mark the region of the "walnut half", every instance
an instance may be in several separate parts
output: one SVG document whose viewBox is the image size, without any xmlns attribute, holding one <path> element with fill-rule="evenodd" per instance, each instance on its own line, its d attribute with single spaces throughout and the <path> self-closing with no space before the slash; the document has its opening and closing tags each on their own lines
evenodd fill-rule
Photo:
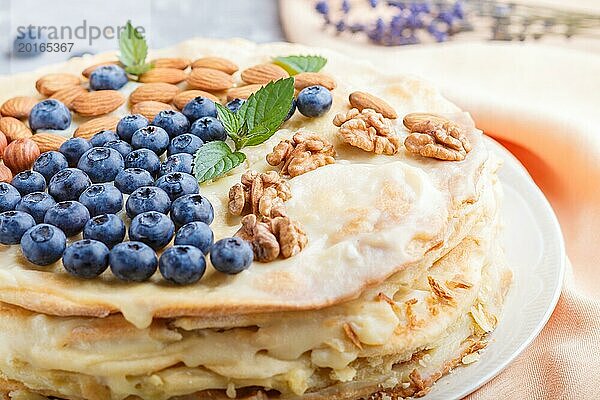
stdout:
<svg viewBox="0 0 600 400">
<path fill-rule="evenodd" d="M 269 217 L 274 209 L 282 207 L 284 201 L 291 199 L 291 190 L 287 182 L 275 171 L 270 171 L 265 173 L 261 173 L 252 170 L 248 170 L 241 176 L 241 183 L 236 184 L 230 188 L 228 208 L 231 214 L 236 215 L 242 215 L 248 213 Z"/>
<path fill-rule="evenodd" d="M 334 163 L 336 154 L 332 144 L 315 133 L 307 132 L 297 132 L 291 140 L 282 141 L 274 147 L 272 152 L 267 155 L 266 159 L 269 164 L 273 166 L 277 166 L 281 165 L 281 173 L 294 177 L 316 169 L 325 165 Z"/>
<path fill-rule="evenodd" d="M 404 144 L 408 151 L 426 157 L 450 161 L 461 161 L 465 159 L 466 155 L 472 148 L 472 147 L 464 131 L 459 125 L 454 122 L 437 115 L 425 113 L 412 113 L 406 115 L 403 120 L 404 125 L 408 128 L 411 133 L 405 140 Z"/>
<path fill-rule="evenodd" d="M 334 125 L 340 127 L 339 132 L 344 142 L 360 149 L 378 154 L 392 155 L 398 152 L 401 145 L 401 140 L 395 133 L 393 126 L 390 121 L 381 114 L 371 109 L 366 108 L 361 111 L 354 108 L 345 113 L 338 113 L 333 120 Z"/>
</svg>

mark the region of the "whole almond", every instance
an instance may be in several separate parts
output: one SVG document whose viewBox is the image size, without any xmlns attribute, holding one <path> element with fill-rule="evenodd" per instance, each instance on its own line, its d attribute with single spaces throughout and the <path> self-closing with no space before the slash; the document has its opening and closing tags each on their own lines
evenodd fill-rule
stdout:
<svg viewBox="0 0 600 400">
<path fill-rule="evenodd" d="M 162 82 L 167 83 L 176 84 L 185 80 L 187 76 L 185 72 L 179 69 L 175 68 L 153 68 L 139 77 L 139 82 L 145 83 L 149 83 Z"/>
<path fill-rule="evenodd" d="M 52 98 L 61 101 L 64 105 L 70 109 L 73 108 L 73 104 L 76 98 L 88 91 L 81 86 L 71 86 L 56 92 L 50 97 Z"/>
<path fill-rule="evenodd" d="M 12 181 L 13 175 L 10 169 L 7 167 L 2 163 L 0 163 L 0 182 L 6 182 L 10 183 Z"/>
<path fill-rule="evenodd" d="M 95 118 L 84 123 L 80 124 L 73 134 L 74 137 L 82 137 L 86 139 L 90 139 L 94 135 L 99 132 L 103 130 L 107 130 L 116 131 L 116 127 L 120 119 L 119 117 L 115 116 L 105 116 L 101 117 Z"/>
<path fill-rule="evenodd" d="M 241 77 L 243 81 L 249 84 L 263 84 L 280 79 L 289 77 L 289 73 L 279 66 L 274 64 L 266 63 L 264 64 L 260 64 L 246 69 L 241 73 Z"/>
<path fill-rule="evenodd" d="M 93 91 L 82 94 L 75 99 L 72 105 L 74 110 L 79 114 L 83 116 L 97 116 L 106 114 L 115 110 L 125 103 L 125 99 L 121 93 L 115 90 L 101 90 L 99 91 Z"/>
<path fill-rule="evenodd" d="M 50 151 L 58 151 L 59 147 L 67 140 L 65 137 L 59 135 L 48 133 L 37 133 L 30 138 L 38 145 L 41 154 Z"/>
<path fill-rule="evenodd" d="M 39 100 L 33 97 L 27 96 L 18 96 L 7 100 L 0 107 L 0 114 L 9 117 L 13 117 L 19 119 L 27 118 L 31 110 L 39 101 Z"/>
<path fill-rule="evenodd" d="M 5 164 L 12 172 L 14 174 L 31 168 L 34 162 L 40 154 L 40 151 L 36 143 L 30 139 L 17 139 L 9 144 L 4 151 L 3 159 Z"/>
<path fill-rule="evenodd" d="M 132 106 L 131 110 L 131 114 L 141 114 L 151 122 L 157 114 L 161 111 L 166 110 L 173 110 L 173 107 L 170 105 L 165 103 L 154 101 L 144 101 L 136 104 Z"/>
<path fill-rule="evenodd" d="M 178 109 L 182 110 L 187 103 L 196 97 L 204 97 L 209 99 L 215 102 L 219 102 L 218 97 L 208 92 L 200 90 L 187 90 L 177 94 L 173 99 L 173 103 Z"/>
<path fill-rule="evenodd" d="M 152 61 L 154 68 L 173 68 L 183 70 L 187 68 L 191 64 L 191 60 L 184 58 L 159 58 Z"/>
<path fill-rule="evenodd" d="M 62 89 L 72 86 L 76 86 L 80 84 L 80 78 L 74 75 L 65 73 L 55 73 L 49 74 L 43 76 L 36 81 L 36 88 L 41 95 L 49 96 Z"/>
<path fill-rule="evenodd" d="M 335 89 L 336 83 L 334 79 L 330 76 L 322 73 L 310 72 L 304 72 L 298 74 L 294 76 L 294 85 L 295 89 L 300 90 L 310 86 L 319 85 L 331 90 Z"/>
<path fill-rule="evenodd" d="M 4 151 L 8 144 L 8 142 L 6 136 L 2 133 L 0 131 L 0 159 L 2 156 Z"/>
<path fill-rule="evenodd" d="M 356 108 L 360 111 L 366 108 L 372 109 L 387 118 L 394 119 L 398 116 L 395 110 L 388 103 L 376 96 L 363 92 L 357 91 L 350 94 L 349 101 L 352 107 Z"/>
<path fill-rule="evenodd" d="M 403 121 L 404 126 L 411 132 L 420 131 L 422 127 L 426 125 L 429 121 L 435 124 L 442 124 L 448 121 L 448 120 L 440 116 L 434 114 L 428 113 L 410 113 L 404 116 Z"/>
<path fill-rule="evenodd" d="M 187 80 L 188 85 L 192 88 L 207 91 L 219 91 L 228 89 L 233 86 L 233 78 L 225 72 L 219 70 L 207 68 L 194 68 L 188 77 Z"/>
<path fill-rule="evenodd" d="M 95 69 L 101 66 L 110 65 L 120 65 L 120 62 L 116 60 L 112 61 L 108 61 L 95 64 L 90 66 L 86 68 L 82 71 L 82 75 L 87 78 L 88 78 Z"/>
<path fill-rule="evenodd" d="M 239 69 L 237 65 L 231 61 L 224 58 L 218 57 L 204 57 L 194 61 L 192 64 L 192 68 L 206 68 L 218 70 L 226 73 L 230 75 L 234 73 Z"/>
<path fill-rule="evenodd" d="M 24 138 L 28 138 L 32 136 L 32 132 L 24 123 L 17 119 L 12 117 L 4 117 L 0 119 L 0 131 L 4 134 L 6 138 L 9 143 L 15 140 Z"/>
<path fill-rule="evenodd" d="M 247 85 L 234 88 L 227 91 L 226 95 L 228 102 L 236 98 L 243 99 L 247 99 L 252 94 L 256 92 L 261 89 L 265 85 L 257 84 Z"/>
<path fill-rule="evenodd" d="M 179 88 L 175 85 L 167 83 L 158 82 L 156 83 L 148 83 L 140 86 L 131 93 L 129 99 L 131 104 L 135 104 L 144 101 L 157 101 L 165 103 L 170 103 L 179 91 Z"/>
</svg>

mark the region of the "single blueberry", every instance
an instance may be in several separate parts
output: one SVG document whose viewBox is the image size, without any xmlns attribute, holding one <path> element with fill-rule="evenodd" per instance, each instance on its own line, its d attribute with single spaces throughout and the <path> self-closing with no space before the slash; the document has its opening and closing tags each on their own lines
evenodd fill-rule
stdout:
<svg viewBox="0 0 600 400">
<path fill-rule="evenodd" d="M 200 96 L 193 99 L 186 104 L 181 112 L 190 120 L 188 121 L 193 122 L 200 118 L 209 116 L 217 118 L 217 111 L 215 103 L 211 100 L 207 98 Z"/>
<path fill-rule="evenodd" d="M 79 278 L 89 279 L 94 278 L 100 275 L 108 268 L 109 256 L 109 250 L 107 246 L 101 242 L 93 240 L 85 239 L 74 242 L 65 249 L 62 260 L 65 270 L 70 274 Z"/>
<path fill-rule="evenodd" d="M 199 137 L 204 143 L 218 140 L 223 141 L 227 139 L 227 135 L 224 128 L 223 124 L 217 119 L 213 117 L 202 117 L 193 123 L 190 129 L 190 133 L 194 135 Z"/>
<path fill-rule="evenodd" d="M 76 167 L 79 160 L 82 155 L 87 151 L 93 147 L 86 139 L 79 137 L 74 137 L 66 141 L 60 146 L 59 151 L 67 159 L 69 167 Z"/>
<path fill-rule="evenodd" d="M 19 244 L 24 233 L 36 224 L 32 216 L 24 212 L 18 211 L 6 211 L 1 213 L 0 214 L 0 243 L 7 245 L 12 245 Z"/>
<path fill-rule="evenodd" d="M 76 168 L 67 168 L 56 173 L 50 180 L 48 187 L 48 193 L 54 197 L 57 201 L 77 200 L 82 192 L 89 186 L 91 185 L 91 181 L 86 173 Z"/>
<path fill-rule="evenodd" d="M 30 214 L 38 224 L 42 223 L 47 210 L 56 204 L 55 200 L 48 194 L 44 192 L 33 192 L 22 197 L 21 201 L 17 205 L 15 209 Z"/>
<path fill-rule="evenodd" d="M 164 214 L 168 213 L 171 205 L 171 201 L 167 193 L 163 190 L 159 188 L 151 186 L 145 186 L 137 189 L 129 196 L 126 202 L 126 209 L 127 215 L 131 218 L 142 213 L 150 211 L 156 211 Z"/>
<path fill-rule="evenodd" d="M 180 245 L 182 246 L 174 246 L 169 248 L 163 252 L 159 259 L 159 270 L 164 279 L 172 283 L 182 285 L 191 284 L 196 282 L 204 275 L 206 268 L 206 262 L 203 253 L 197 248 L 190 246 Z"/>
<path fill-rule="evenodd" d="M 238 237 L 228 238 L 222 239 L 213 244 L 210 250 L 210 256 L 211 262 L 214 268 L 219 271 L 228 274 L 236 274 L 248 268 L 252 263 L 254 255 L 251 245 L 246 241 Z"/>
<path fill-rule="evenodd" d="M 63 130 L 69 128 L 71 121 L 71 114 L 68 108 L 61 102 L 55 99 L 46 99 L 36 104 L 31 110 L 29 116 L 29 126 L 34 132 L 40 129 Z"/>
<path fill-rule="evenodd" d="M 134 132 L 149 125 L 149 121 L 143 116 L 139 114 L 135 114 L 133 115 L 128 115 L 122 118 L 117 125 L 116 129 L 117 133 L 121 140 L 128 142 L 130 142 L 132 136 Z"/>
<path fill-rule="evenodd" d="M 169 144 L 169 135 L 163 128 L 150 125 L 150 126 L 138 129 L 133 135 L 131 141 L 133 148 L 138 149 L 149 149 L 159 156 L 165 152 Z"/>
<path fill-rule="evenodd" d="M 65 202 L 60 202 L 49 208 L 44 217 L 44 223 L 52 225 L 57 227 L 63 231 L 67 237 L 70 237 L 80 233 L 83 229 L 85 225 L 90 218 L 90 214 L 87 208 L 82 204 L 76 201 L 63 201 Z"/>
<path fill-rule="evenodd" d="M 326 88 L 319 85 L 307 87 L 300 91 L 297 97 L 297 110 L 303 115 L 307 117 L 319 117 L 328 112 L 331 107 L 333 99 L 330 91 Z"/>
<path fill-rule="evenodd" d="M 14 210 L 17 205 L 21 200 L 21 196 L 17 189 L 8 183 L 4 182 L 0 182 L 0 212 L 10 211 Z"/>
<path fill-rule="evenodd" d="M 23 235 L 20 242 L 22 252 L 26 259 L 32 263 L 41 266 L 45 266 L 53 263 L 59 260 L 62 256 L 66 247 L 66 238 L 64 233 L 59 229 L 54 226 L 47 224 L 38 224 L 27 230 Z"/>
<path fill-rule="evenodd" d="M 168 157 L 161 165 L 159 172 L 159 176 L 162 176 L 168 173 L 173 172 L 183 172 L 188 174 L 192 174 L 193 156 L 189 154 L 185 153 L 180 153 Z"/>
<path fill-rule="evenodd" d="M 144 186 L 151 186 L 154 184 L 154 180 L 148 171 L 140 168 L 129 168 L 123 170 L 119 172 L 115 178 L 114 184 L 122 193 L 126 194 L 130 194 L 137 189 Z"/>
<path fill-rule="evenodd" d="M 199 194 L 188 194 L 180 197 L 173 201 L 171 208 L 171 218 L 177 226 L 181 226 L 193 221 L 200 221 L 210 225 L 214 218 L 214 210 L 212 205 L 208 199 Z"/>
<path fill-rule="evenodd" d="M 214 235 L 209 225 L 203 222 L 196 221 L 185 224 L 177 231 L 174 242 L 175 245 L 188 245 L 196 247 L 201 250 L 204 254 L 208 253 L 214 241 Z"/>
<path fill-rule="evenodd" d="M 192 175 L 179 172 L 171 172 L 161 177 L 156 181 L 155 185 L 159 188 L 163 189 L 169 196 L 172 201 L 184 195 L 198 193 L 199 189 L 198 181 Z"/>
<path fill-rule="evenodd" d="M 124 223 L 121 218 L 114 214 L 103 214 L 92 218 L 85 224 L 83 231 L 83 238 L 100 241 L 110 248 L 122 242 L 125 236 L 126 228 Z"/>
<path fill-rule="evenodd" d="M 68 162 L 66 158 L 62 153 L 55 151 L 47 151 L 49 152 L 42 153 L 35 161 L 33 165 L 33 170 L 39 173 L 44 176 L 46 182 L 49 182 L 52 176 L 59 172 L 60 170 L 68 168 Z"/>
<path fill-rule="evenodd" d="M 102 130 L 93 135 L 89 141 L 92 147 L 102 147 L 107 143 L 113 141 L 119 140 L 118 135 L 114 131 L 110 130 Z"/>
<path fill-rule="evenodd" d="M 18 173 L 13 178 L 11 182 L 12 186 L 16 188 L 22 196 L 34 192 L 42 192 L 46 190 L 46 181 L 43 175 L 38 172 L 30 170 L 26 170 Z"/>
<path fill-rule="evenodd" d="M 160 160 L 158 156 L 153 151 L 146 149 L 139 149 L 131 152 L 125 158 L 125 168 L 140 168 L 145 170 L 149 172 L 153 177 L 156 176 L 160 168 Z"/>
<path fill-rule="evenodd" d="M 92 90 L 117 90 L 124 86 L 128 81 L 127 75 L 124 69 L 117 65 L 111 64 L 109 65 L 103 65 L 98 67 L 93 70 L 89 77 L 89 85 Z"/>
<path fill-rule="evenodd" d="M 115 214 L 122 210 L 123 206 L 123 195 L 116 187 L 109 183 L 102 184 L 94 184 L 87 188 L 79 197 L 79 202 L 85 206 L 88 209 L 91 216 L 96 216 L 102 214 Z"/>
<path fill-rule="evenodd" d="M 189 121 L 185 115 L 180 112 L 173 110 L 163 110 L 158 113 L 152 121 L 152 125 L 163 128 L 168 134 L 170 138 L 176 137 L 185 133 L 189 130 L 190 125 Z"/>
<path fill-rule="evenodd" d="M 227 103 L 226 106 L 229 110 L 235 113 L 239 110 L 239 109 L 246 101 L 245 99 L 235 98 Z"/>
<path fill-rule="evenodd" d="M 199 148 L 204 144 L 202 140 L 198 137 L 191 134 L 187 133 L 176 137 L 172 139 L 169 146 L 167 150 L 167 155 L 170 156 L 175 154 L 184 153 L 194 155 Z"/>
<path fill-rule="evenodd" d="M 124 169 L 124 160 L 120 153 L 114 149 L 103 147 L 95 147 L 83 154 L 78 163 L 77 167 L 88 175 L 92 182 L 97 183 L 108 182 L 113 181 L 120 170 Z"/>
<path fill-rule="evenodd" d="M 131 282 L 142 282 L 147 280 L 156 272 L 158 261 L 156 254 L 153 249 L 141 242 L 130 241 L 118 244 L 112 249 L 109 255 L 109 262 L 112 273 L 120 280 Z"/>
<path fill-rule="evenodd" d="M 139 241 L 144 243 L 156 250 L 164 247 L 170 242 L 174 235 L 175 227 L 172 221 L 164 214 L 154 211 L 148 211 L 135 216 L 132 220 L 129 229 L 129 236 L 130 240 Z"/>
<path fill-rule="evenodd" d="M 105 143 L 103 147 L 111 148 L 115 150 L 120 153 L 122 157 L 126 157 L 133 149 L 131 145 L 128 143 L 122 140 L 113 140 L 115 141 L 110 141 Z"/>
<path fill-rule="evenodd" d="M 45 34 L 34 26 L 30 26 L 25 29 L 18 32 L 17 36 L 14 38 L 11 56 L 17 58 L 30 58 L 38 56 L 42 53 L 43 44 L 49 43 Z"/>
<path fill-rule="evenodd" d="M 292 102 L 290 109 L 287 115 L 284 120 L 284 122 L 289 120 L 294 114 L 297 108 L 297 103 L 296 99 L 293 99 Z"/>
</svg>

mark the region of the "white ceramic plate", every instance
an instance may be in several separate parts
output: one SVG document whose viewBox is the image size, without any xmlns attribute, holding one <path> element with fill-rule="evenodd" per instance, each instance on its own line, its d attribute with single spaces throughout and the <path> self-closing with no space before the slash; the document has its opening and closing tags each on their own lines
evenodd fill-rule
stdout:
<svg viewBox="0 0 600 400">
<path fill-rule="evenodd" d="M 499 325 L 490 338 L 490 343 L 481 356 L 478 362 L 458 368 L 435 384 L 432 390 L 424 399 L 429 400 L 442 400 L 459 399 L 474 391 L 498 374 L 530 344 L 547 322 L 556 305 L 560 294 L 566 262 L 565 248 L 559 224 L 553 211 L 546 199 L 524 168 L 515 157 L 494 140 L 488 139 L 490 147 L 505 162 L 499 174 L 504 188 L 505 196 L 502 210 L 505 227 L 502 238 L 508 261 L 514 275 L 513 283 L 508 293 Z"/>
</svg>

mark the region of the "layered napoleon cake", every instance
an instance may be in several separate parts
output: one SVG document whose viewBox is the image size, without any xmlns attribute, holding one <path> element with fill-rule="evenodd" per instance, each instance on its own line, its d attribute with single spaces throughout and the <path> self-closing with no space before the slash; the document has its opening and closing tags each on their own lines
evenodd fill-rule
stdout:
<svg viewBox="0 0 600 400">
<path fill-rule="evenodd" d="M 235 275 L 216 271 L 207 256 L 205 276 L 193 284 L 175 285 L 164 281 L 158 271 L 146 282 L 122 282 L 108 270 L 95 279 L 80 279 L 66 272 L 61 261 L 43 267 L 29 263 L 18 244 L 0 246 L 0 395 L 7 399 L 55 397 L 68 400 L 175 399 L 383 399 L 425 396 L 436 381 L 455 367 L 474 368 L 479 357 L 486 357 L 487 335 L 496 327 L 511 278 L 499 241 L 502 190 L 497 175 L 499 164 L 471 119 L 423 80 L 382 70 L 370 62 L 325 50 L 286 44 L 257 45 L 243 40 L 219 41 L 196 39 L 149 54 L 169 68 L 181 70 L 183 83 L 156 73 L 128 83 L 117 91 L 129 99 L 113 111 L 97 115 L 81 97 L 62 98 L 74 111 L 71 127 L 51 134 L 90 137 L 94 130 L 108 129 L 133 110 L 152 117 L 162 105 L 146 102 L 158 100 L 176 110 L 185 106 L 189 88 L 224 104 L 233 97 L 247 97 L 269 81 L 286 77 L 270 64 L 275 56 L 318 54 L 328 59 L 321 72 L 296 76 L 296 92 L 314 84 L 329 88 L 334 103 L 322 116 L 307 117 L 298 112 L 280 126 L 272 137 L 258 145 L 244 147 L 245 161 L 222 176 L 201 184 L 199 191 L 215 208 L 211 227 L 216 240 L 236 235 L 249 243 L 254 251 L 252 266 Z M 87 80 L 80 75 L 87 67 L 116 59 L 113 53 L 76 59 L 32 73 L 0 77 L 0 102 L 19 96 L 46 97 L 36 91 L 36 80 L 52 72 L 81 77 L 81 90 L 87 93 Z M 178 88 L 171 94 L 138 88 L 170 80 Z M 231 89 L 211 84 L 211 70 L 229 75 Z M 39 150 L 52 149 L 38 136 Z M 184 60 L 199 60 L 192 70 Z M 131 223 L 123 211 L 119 214 L 127 224 Z M 213 78 L 221 85 L 222 74 Z"/>
</svg>

